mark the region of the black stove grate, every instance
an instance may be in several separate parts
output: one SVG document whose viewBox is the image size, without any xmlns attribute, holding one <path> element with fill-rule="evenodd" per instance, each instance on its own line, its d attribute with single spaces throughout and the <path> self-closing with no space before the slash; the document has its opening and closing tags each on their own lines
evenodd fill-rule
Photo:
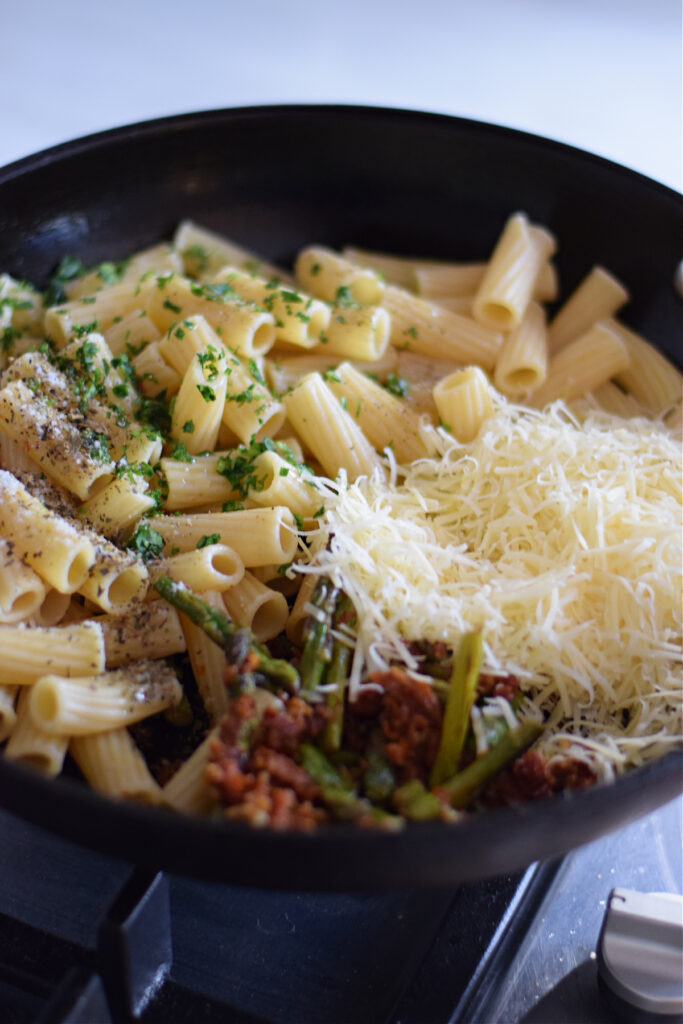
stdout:
<svg viewBox="0 0 683 1024">
<path fill-rule="evenodd" d="M 442 1024 L 479 1019 L 554 878 L 557 864 L 535 866 L 523 873 L 445 890 L 412 890 L 385 893 L 303 894 L 242 889 L 146 872 L 81 849 L 8 817 L 0 819 L 13 827 L 0 833 L 0 1015 L 4 1024 L 194 1024 L 314 1023 L 324 1024 Z"/>
</svg>

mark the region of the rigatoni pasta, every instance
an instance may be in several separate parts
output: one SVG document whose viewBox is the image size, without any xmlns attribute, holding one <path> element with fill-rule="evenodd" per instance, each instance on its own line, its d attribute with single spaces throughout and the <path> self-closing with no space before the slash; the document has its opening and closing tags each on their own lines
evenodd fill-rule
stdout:
<svg viewBox="0 0 683 1024">
<path fill-rule="evenodd" d="M 509 218 L 493 252 L 475 296 L 473 304 L 473 318 L 492 329 L 509 330 L 519 325 L 533 296 L 541 270 L 555 249 L 555 241 L 552 235 L 544 229 L 530 224 L 525 214 L 518 213 Z"/>
<path fill-rule="evenodd" d="M 391 318 L 391 330 L 390 341 L 393 346 L 438 359 L 446 359 L 461 363 L 476 362 L 487 370 L 492 370 L 504 338 L 498 329 L 482 324 L 469 317 L 447 310 L 435 303 L 431 303 L 392 286 L 387 289 L 383 303 Z"/>
<path fill-rule="evenodd" d="M 0 623 L 8 624 L 29 618 L 39 609 L 47 592 L 47 587 L 37 574 L 14 554 L 13 544 L 0 536 Z"/>
<path fill-rule="evenodd" d="M 73 737 L 105 732 L 128 725 L 155 714 L 177 703 L 181 699 L 182 689 L 173 670 L 164 661 L 140 661 L 124 669 L 118 669 L 91 676 L 66 678 L 54 675 L 44 675 L 30 688 L 29 713 L 37 728 L 48 734 Z"/>
<path fill-rule="evenodd" d="M 629 292 L 611 273 L 597 264 L 582 281 L 556 314 L 549 326 L 548 333 L 549 351 L 554 354 L 571 341 L 583 334 L 596 322 L 611 316 L 629 300 Z"/>
<path fill-rule="evenodd" d="M 461 443 L 469 443 L 476 437 L 483 423 L 493 412 L 492 390 L 488 378 L 479 367 L 469 367 L 455 372 L 438 383 L 434 388 L 434 398 L 441 421 Z"/>
<path fill-rule="evenodd" d="M 538 303 L 531 301 L 521 322 L 506 337 L 497 360 L 493 377 L 495 385 L 504 394 L 516 398 L 522 398 L 540 387 L 546 377 L 548 364 L 548 352 L 546 322 L 544 310 Z"/>
<path fill-rule="evenodd" d="M 16 719 L 3 754 L 9 759 L 18 761 L 48 776 L 57 776 L 62 770 L 68 747 L 68 736 L 46 731 L 37 724 L 30 711 L 32 688 L 25 687 L 20 691 L 16 709 Z"/>
<path fill-rule="evenodd" d="M 594 537 L 585 515 L 555 515 L 546 522 L 542 549 L 534 542 L 532 496 L 544 480 L 543 468 L 531 474 L 521 497 L 510 485 L 521 463 L 541 458 L 530 439 L 521 460 L 514 453 L 519 433 L 546 443 L 542 427 L 558 426 L 558 438 L 613 422 L 619 432 L 648 434 L 653 452 L 680 428 L 681 374 L 653 346 L 613 317 L 629 291 L 603 267 L 595 267 L 547 328 L 544 304 L 557 298 L 554 235 L 521 212 L 508 219 L 488 261 L 458 263 L 314 246 L 300 252 L 293 276 L 190 220 L 181 224 L 172 243 L 153 246 L 124 261 L 55 276 L 42 307 L 40 293 L 4 274 L 0 280 L 0 506 L 0 740 L 6 756 L 55 775 L 67 760 L 97 792 L 206 815 L 220 802 L 227 816 L 280 827 L 309 827 L 343 812 L 315 787 L 302 796 L 319 756 L 331 758 L 325 785 L 346 783 L 343 814 L 370 825 L 411 816 L 401 785 L 377 805 L 357 765 L 389 753 L 380 740 L 360 757 L 343 748 L 345 718 L 367 681 L 373 696 L 444 670 L 471 624 L 482 631 L 482 656 L 491 679 L 520 678 L 522 713 L 508 703 L 506 729 L 522 725 L 538 736 L 528 710 L 547 723 L 538 750 L 610 771 L 669 743 L 662 696 L 653 712 L 645 683 L 637 698 L 659 724 L 657 737 L 606 735 L 588 690 L 629 717 L 628 673 L 604 679 L 579 642 L 596 615 L 584 614 L 575 633 L 571 673 L 555 661 L 539 668 L 539 649 L 578 602 Z M 483 757 L 495 731 L 480 724 L 505 698 L 480 696 L 465 726 L 472 751 Z M 581 569 L 569 595 L 553 581 L 563 573 L 545 555 L 561 530 Z M 510 668 L 508 608 L 535 595 L 537 602 L 514 628 L 527 643 Z M 440 530 L 453 529 L 448 587 L 440 585 Z M 621 626 L 626 591 L 602 603 L 601 616 Z M 427 625 L 412 634 L 406 611 L 419 590 Z M 603 553 L 596 595 L 625 542 L 622 536 Z M 468 515 L 499 499 L 496 516 L 468 534 Z M 376 561 L 387 566 L 376 603 L 365 602 Z M 506 573 L 521 551 L 535 570 L 522 582 Z M 667 677 L 675 626 L 651 672 Z M 461 577 L 468 592 L 465 608 L 445 613 Z M 576 454 L 570 445 L 556 473 L 563 481 Z M 454 812 L 426 791 L 427 805 L 447 817 Z M 603 483 L 588 474 L 585 489 L 595 502 Z M 175 733 L 182 740 L 157 753 L 154 743 Z M 375 614 L 384 596 L 391 606 L 385 618 Z M 594 533 L 608 532 L 613 522 L 604 516 Z M 648 534 L 648 544 L 659 545 L 659 526 Z M 430 694 L 439 706 L 443 677 Z M 448 489 L 462 467 L 456 495 Z"/>
<path fill-rule="evenodd" d="M 284 399 L 288 419 L 307 446 L 311 450 L 330 476 L 335 477 L 340 469 L 344 469 L 352 481 L 362 474 L 367 475 L 380 466 L 377 454 L 355 420 L 352 413 L 344 410 L 319 374 L 309 374 L 301 380 Z"/>
<path fill-rule="evenodd" d="M 531 403 L 538 407 L 557 399 L 572 400 L 592 391 L 628 368 L 630 360 L 627 348 L 616 332 L 604 323 L 598 322 L 591 329 L 559 351 L 550 361 L 545 382 L 531 395 Z"/>
</svg>

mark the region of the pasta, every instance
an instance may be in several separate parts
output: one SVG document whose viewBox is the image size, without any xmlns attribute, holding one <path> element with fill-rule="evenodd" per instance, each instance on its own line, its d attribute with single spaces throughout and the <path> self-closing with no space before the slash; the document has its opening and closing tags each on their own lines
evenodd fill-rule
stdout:
<svg viewBox="0 0 683 1024">
<path fill-rule="evenodd" d="M 630 291 L 605 268 L 595 265 L 548 325 L 545 304 L 558 298 L 554 235 L 521 212 L 507 219 L 488 261 L 458 263 L 312 245 L 299 252 L 292 274 L 203 226 L 184 220 L 173 237 L 118 264 L 60 266 L 45 293 L 0 274 L 0 445 L 0 743 L 5 756 L 55 776 L 66 762 L 102 795 L 164 805 L 181 813 L 219 813 L 260 826 L 307 829 L 335 818 L 392 830 L 411 818 L 450 820 L 496 797 L 500 770 L 530 756 L 548 794 L 601 781 L 670 750 L 680 736 L 680 458 L 681 374 L 661 352 L 615 317 Z M 168 750 L 154 745 L 174 731 L 180 739 Z"/>
</svg>

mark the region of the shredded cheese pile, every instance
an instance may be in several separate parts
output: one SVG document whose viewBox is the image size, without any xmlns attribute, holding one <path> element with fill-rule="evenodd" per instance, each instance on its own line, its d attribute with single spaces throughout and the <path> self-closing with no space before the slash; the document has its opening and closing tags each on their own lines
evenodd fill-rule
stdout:
<svg viewBox="0 0 683 1024">
<path fill-rule="evenodd" d="M 455 645 L 464 630 L 483 628 L 486 671 L 517 674 L 529 699 L 527 712 L 549 715 L 541 747 L 549 757 L 570 753 L 588 761 L 601 777 L 661 755 L 681 738 L 681 593 L 681 446 L 663 424 L 643 419 L 625 420 L 585 406 L 578 417 L 559 401 L 541 413 L 501 401 L 475 441 L 463 447 L 440 431 L 441 454 L 394 470 L 389 484 L 379 475 L 341 484 L 320 528 L 312 534 L 308 572 L 329 574 L 350 595 L 358 614 L 358 630 L 351 687 L 358 689 L 362 670 L 383 668 L 396 659 L 414 671 L 420 667 L 405 644 L 419 638 Z"/>
</svg>

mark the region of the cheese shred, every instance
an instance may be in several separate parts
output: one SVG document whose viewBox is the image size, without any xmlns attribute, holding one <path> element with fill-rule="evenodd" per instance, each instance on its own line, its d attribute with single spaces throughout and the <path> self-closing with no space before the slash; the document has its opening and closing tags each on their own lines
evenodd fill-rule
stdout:
<svg viewBox="0 0 683 1024">
<path fill-rule="evenodd" d="M 661 755 L 681 740 L 681 636 L 681 445 L 663 423 L 642 418 L 626 420 L 585 405 L 571 408 L 558 401 L 540 412 L 501 401 L 474 441 L 464 446 L 440 430 L 437 454 L 407 466 L 393 465 L 389 483 L 378 473 L 350 484 L 342 477 L 318 529 L 309 534 L 309 561 L 300 571 L 330 575 L 353 601 L 359 623 L 350 692 L 357 692 L 363 673 L 398 662 L 417 672 L 420 664 L 407 648 L 410 641 L 425 639 L 455 646 L 464 631 L 483 629 L 486 672 L 517 675 L 533 710 L 544 713 L 548 724 L 539 747 L 548 757 L 570 755 L 587 761 L 602 778 Z"/>
</svg>

